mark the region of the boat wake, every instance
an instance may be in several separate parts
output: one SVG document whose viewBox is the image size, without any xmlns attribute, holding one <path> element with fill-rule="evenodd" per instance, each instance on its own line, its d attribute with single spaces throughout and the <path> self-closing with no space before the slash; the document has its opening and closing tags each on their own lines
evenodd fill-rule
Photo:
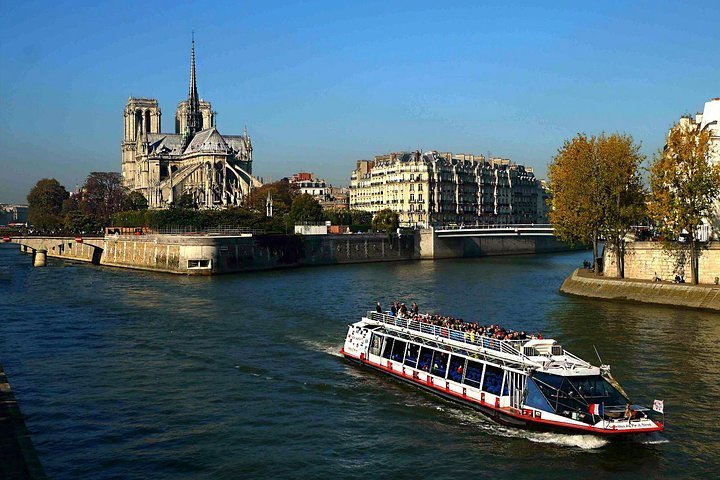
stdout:
<svg viewBox="0 0 720 480">
<path fill-rule="evenodd" d="M 314 351 L 322 353 L 326 353 L 334 356 L 342 358 L 343 356 L 340 352 L 343 345 L 342 343 L 338 344 L 330 345 L 329 344 L 314 340 L 310 340 L 297 338 L 292 338 L 301 344 L 308 349 Z"/>
<path fill-rule="evenodd" d="M 552 444 L 564 447 L 577 448 L 583 450 L 595 450 L 606 446 L 610 441 L 606 439 L 589 435 L 568 434 L 545 432 L 536 432 L 500 425 L 487 418 L 478 412 L 457 410 L 454 405 L 449 409 L 423 402 L 422 407 L 432 407 L 446 415 L 452 416 L 462 424 L 481 429 L 488 434 L 508 438 L 515 438 L 524 439 L 536 443 Z"/>
</svg>

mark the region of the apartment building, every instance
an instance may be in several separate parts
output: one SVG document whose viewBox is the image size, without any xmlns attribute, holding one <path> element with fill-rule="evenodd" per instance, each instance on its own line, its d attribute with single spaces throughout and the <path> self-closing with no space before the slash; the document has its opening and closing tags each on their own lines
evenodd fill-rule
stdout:
<svg viewBox="0 0 720 480">
<path fill-rule="evenodd" d="M 350 198 L 350 208 L 364 210 L 375 213 L 388 207 L 399 214 L 401 224 L 405 226 L 425 226 L 443 224 L 476 224 L 535 223 L 538 219 L 538 197 L 543 194 L 540 184 L 535 178 L 532 170 L 500 158 L 485 159 L 482 155 L 459 154 L 415 151 L 411 152 L 400 152 L 377 156 L 372 160 L 360 160 L 351 175 Z"/>
</svg>

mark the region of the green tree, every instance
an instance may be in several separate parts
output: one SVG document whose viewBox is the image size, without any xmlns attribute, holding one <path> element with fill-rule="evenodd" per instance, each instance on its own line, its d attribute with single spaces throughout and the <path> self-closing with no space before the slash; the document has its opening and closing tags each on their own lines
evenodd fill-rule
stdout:
<svg viewBox="0 0 720 480">
<path fill-rule="evenodd" d="M 28 216 L 29 222 L 39 229 L 44 231 L 61 229 L 62 225 L 62 219 L 60 215 L 63 207 L 63 203 L 69 196 L 67 190 L 54 179 L 40 179 L 27 195 L 28 203 Z"/>
<path fill-rule="evenodd" d="M 135 211 L 148 210 L 148 204 L 147 200 L 143 194 L 137 191 L 131 191 L 127 196 L 126 202 L 126 206 L 128 210 Z"/>
<path fill-rule="evenodd" d="M 318 222 L 324 220 L 324 212 L 322 207 L 318 201 L 312 196 L 306 193 L 304 193 L 295 197 L 292 202 L 289 214 L 290 220 L 295 223 L 308 222 Z"/>
<path fill-rule="evenodd" d="M 395 232 L 399 226 L 399 217 L 397 213 L 390 209 L 383 209 L 376 213 L 372 220 L 372 229 L 376 231 L 391 233 Z"/>
<path fill-rule="evenodd" d="M 691 277 L 693 285 L 698 283 L 698 260 L 700 247 L 697 234 L 698 227 L 703 221 L 713 215 L 713 201 L 720 193 L 720 165 L 711 163 L 711 132 L 706 129 L 700 129 L 698 125 L 680 123 L 673 126 L 668 134 L 666 147 L 656 155 L 650 169 L 651 199 L 648 210 L 660 230 L 674 241 L 684 236 L 687 240 L 686 244 L 690 252 Z"/>
<path fill-rule="evenodd" d="M 198 206 L 193 196 L 189 193 L 185 193 L 178 198 L 174 203 L 173 207 L 180 209 L 188 209 L 197 210 Z"/>
<path fill-rule="evenodd" d="M 98 232 L 102 229 L 102 225 L 98 222 L 96 217 L 82 212 L 78 210 L 70 211 L 64 216 L 63 225 L 65 232 L 70 233 L 85 234 Z"/>
<path fill-rule="evenodd" d="M 367 211 L 359 210 L 349 210 L 350 214 L 351 222 L 350 220 L 351 231 L 355 232 L 360 231 L 367 231 L 371 229 L 371 225 L 373 217 L 372 213 Z"/>
</svg>

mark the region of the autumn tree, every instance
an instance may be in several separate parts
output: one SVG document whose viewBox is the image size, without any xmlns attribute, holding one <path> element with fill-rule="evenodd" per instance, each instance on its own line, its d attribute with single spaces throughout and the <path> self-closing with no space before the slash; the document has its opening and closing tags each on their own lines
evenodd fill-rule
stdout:
<svg viewBox="0 0 720 480">
<path fill-rule="evenodd" d="M 655 157 L 650 169 L 651 200 L 649 206 L 649 210 L 660 231 L 673 240 L 685 237 L 690 256 L 691 276 L 693 285 L 698 283 L 698 261 L 699 253 L 698 226 L 713 214 L 713 202 L 720 193 L 720 165 L 711 163 L 711 131 L 689 123 L 680 123 L 673 126 L 668 134 L 666 146 Z"/>
<path fill-rule="evenodd" d="M 27 197 L 28 201 L 28 218 L 31 224 L 41 230 L 54 230 L 62 227 L 62 219 L 60 215 L 63 207 L 63 202 L 70 196 L 64 186 L 60 185 L 56 179 L 46 179 L 39 180 L 29 193 Z"/>
<path fill-rule="evenodd" d="M 82 189 L 82 208 L 85 213 L 92 215 L 103 225 L 107 225 L 112 214 L 125 210 L 127 205 L 127 196 L 128 192 L 122 184 L 122 178 L 119 172 L 91 172 L 88 176 Z"/>
<path fill-rule="evenodd" d="M 600 239 L 604 238 L 608 247 L 615 253 L 618 277 L 624 277 L 625 238 L 634 224 L 642 218 L 644 213 L 644 189 L 639 172 L 644 156 L 640 154 L 639 147 L 629 135 L 617 134 L 593 136 L 580 134 L 565 143 L 551 163 L 549 171 L 552 193 L 550 217 L 557 237 L 572 244 L 577 243 L 592 244 L 594 256 L 598 260 Z M 599 274 L 599 264 L 595 261 L 595 274 Z"/>
<path fill-rule="evenodd" d="M 572 140 L 566 140 L 549 166 L 548 173 L 552 195 L 550 202 L 550 220 L 553 225 L 555 234 L 560 240 L 573 244 L 592 245 L 594 258 L 598 258 L 598 247 L 602 224 L 602 208 L 595 200 L 599 195 L 599 174 L 600 167 L 594 154 L 596 139 L 583 134 L 577 134 Z M 595 261 L 595 275 L 600 272 L 596 261 Z"/>
<path fill-rule="evenodd" d="M 640 146 L 634 142 L 630 135 L 614 134 L 607 136 L 603 134 L 595 139 L 595 157 L 600 166 L 598 170 L 600 196 L 595 200 L 600 204 L 602 211 L 600 231 L 606 241 L 606 245 L 615 255 L 618 278 L 624 278 L 624 270 L 626 238 L 633 228 L 645 215 L 645 202 L 646 194 L 640 173 L 641 166 L 645 158 L 640 152 Z"/>
</svg>

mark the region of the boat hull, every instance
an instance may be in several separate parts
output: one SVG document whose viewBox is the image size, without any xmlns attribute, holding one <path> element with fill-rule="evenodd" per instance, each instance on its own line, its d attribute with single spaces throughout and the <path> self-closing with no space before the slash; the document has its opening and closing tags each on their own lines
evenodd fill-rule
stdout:
<svg viewBox="0 0 720 480">
<path fill-rule="evenodd" d="M 557 422 L 540 419 L 478 401 L 443 388 L 435 384 L 428 384 L 411 376 L 374 363 L 347 353 L 343 349 L 339 352 L 349 361 L 362 367 L 367 367 L 376 372 L 386 374 L 441 397 L 466 406 L 480 412 L 492 420 L 503 425 L 535 431 L 570 434 L 594 435 L 609 438 L 624 438 L 662 431 L 662 425 L 655 428 L 623 430 L 599 429 L 591 426 L 583 427 L 561 424 Z"/>
</svg>

